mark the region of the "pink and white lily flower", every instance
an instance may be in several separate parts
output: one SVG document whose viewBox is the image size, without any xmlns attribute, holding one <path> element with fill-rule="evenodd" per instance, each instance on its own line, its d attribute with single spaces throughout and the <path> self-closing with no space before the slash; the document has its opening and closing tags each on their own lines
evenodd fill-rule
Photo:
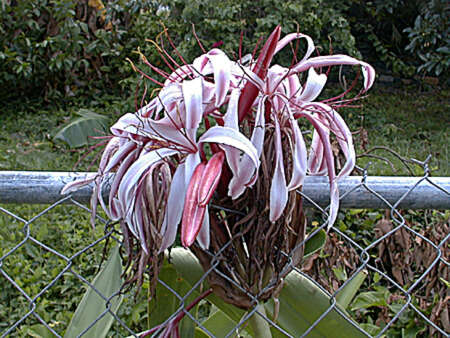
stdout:
<svg viewBox="0 0 450 338">
<path fill-rule="evenodd" d="M 281 28 L 277 27 L 264 45 L 258 58 L 248 66 L 230 60 L 223 51 L 215 48 L 195 59 L 193 63 L 171 68 L 173 73 L 169 74 L 144 61 L 166 79 L 158 95 L 147 105 L 134 114 L 125 114 L 111 129 L 113 136 L 104 152 L 97 176 L 67 185 L 63 192 L 67 193 L 91 181 L 96 181 L 96 190 L 92 201 L 94 209 L 98 200 L 111 219 L 124 221 L 134 236 L 139 239 L 144 250 L 148 250 L 147 232 L 155 227 L 146 215 L 147 203 L 153 196 L 145 177 L 157 169 L 171 182 L 164 208 L 160 213 L 158 232 L 160 253 L 174 243 L 180 222 L 182 244 L 188 248 L 196 239 L 203 249 L 208 249 L 210 236 L 208 204 L 219 185 L 221 193 L 225 191 L 235 200 L 257 181 L 267 129 L 274 132 L 275 167 L 270 184 L 270 222 L 277 222 L 287 206 L 288 193 L 301 187 L 306 175 L 325 175 L 329 177 L 331 200 L 328 226 L 332 225 L 336 219 L 339 202 L 337 180 L 350 174 L 355 164 L 355 153 L 350 130 L 332 104 L 341 97 L 315 102 L 327 82 L 327 74 L 317 73 L 321 68 L 342 65 L 361 65 L 364 78 L 363 93 L 373 85 L 375 70 L 368 64 L 345 55 L 311 57 L 315 47 L 310 37 L 297 33 L 289 34 L 280 40 Z M 306 54 L 299 62 L 288 68 L 270 64 L 274 55 L 295 39 L 304 39 L 307 43 Z M 334 134 L 347 162 L 336 175 L 330 137 Z M 315 129 L 309 154 L 298 121 L 301 117 L 308 120 Z M 105 173 L 116 172 L 111 187 L 108 204 L 100 197 Z M 283 152 L 283 142 L 288 142 L 291 152 L 289 162 Z M 302 84 L 298 75 L 307 71 L 306 83 Z M 251 121 L 244 130 L 242 123 L 245 119 Z M 221 177 L 225 169 L 228 176 Z M 209 144 L 211 152 L 205 148 Z"/>
</svg>

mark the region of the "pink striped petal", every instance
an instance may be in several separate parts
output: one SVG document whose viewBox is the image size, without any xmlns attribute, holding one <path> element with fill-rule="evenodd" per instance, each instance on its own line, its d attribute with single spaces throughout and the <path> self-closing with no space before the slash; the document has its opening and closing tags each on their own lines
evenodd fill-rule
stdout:
<svg viewBox="0 0 450 338">
<path fill-rule="evenodd" d="M 130 141 L 126 141 L 128 142 L 126 143 L 119 148 L 110 159 L 107 165 L 104 169 L 104 173 L 108 173 L 118 165 L 122 160 L 127 157 L 129 153 L 135 150 L 137 146 L 135 142 Z"/>
<path fill-rule="evenodd" d="M 109 210 L 104 208 L 105 211 L 112 220 L 117 220 L 125 216 L 117 213 L 117 208 L 113 209 L 114 200 L 121 182 L 124 175 L 131 165 L 135 160 L 138 154 L 138 150 L 136 149 L 128 154 L 126 158 L 122 161 L 117 171 L 114 176 L 114 179 L 111 185 L 109 197 Z M 119 209 L 122 210 L 122 208 Z"/>
<path fill-rule="evenodd" d="M 212 156 L 207 163 L 205 168 L 203 172 L 203 176 L 201 180 L 200 185 L 198 196 L 198 200 L 199 206 L 203 207 L 207 205 L 212 197 L 212 196 L 215 191 L 220 180 L 225 155 L 223 151 L 220 151 Z"/>
<path fill-rule="evenodd" d="M 304 179 L 306 175 L 307 165 L 307 151 L 305 143 L 300 129 L 297 121 L 293 117 L 291 112 L 289 110 L 290 116 L 289 122 L 293 133 L 294 143 L 294 147 L 292 156 L 293 160 L 293 167 L 291 179 L 288 186 L 289 191 L 296 189 L 303 184 Z"/>
<path fill-rule="evenodd" d="M 313 40 L 307 35 L 299 33 L 292 33 L 287 35 L 279 41 L 277 45 L 275 50 L 275 54 L 277 53 L 289 43 L 296 39 L 300 39 L 302 38 L 306 39 L 307 43 L 307 50 L 303 58 L 300 62 L 301 62 L 309 58 L 314 51 L 315 48 Z"/>
<path fill-rule="evenodd" d="M 203 223 L 206 207 L 199 206 L 198 199 L 198 195 L 203 174 L 206 166 L 204 163 L 200 163 L 195 169 L 188 186 L 184 205 L 181 228 L 181 242 L 184 247 L 188 247 L 192 245 L 198 234 Z"/>
<path fill-rule="evenodd" d="M 311 175 L 315 175 L 318 173 L 322 163 L 323 157 L 323 146 L 319 136 L 316 130 L 314 130 L 313 135 L 312 144 L 311 142 L 310 152 L 308 160 L 308 168 L 309 172 Z"/>
<path fill-rule="evenodd" d="M 334 55 L 330 56 L 324 56 L 314 57 L 307 60 L 301 61 L 292 68 L 292 71 L 296 73 L 305 71 L 313 67 L 315 68 L 331 66 L 340 65 L 358 65 L 362 66 L 363 70 L 364 80 L 364 91 L 366 91 L 372 86 L 375 79 L 375 71 L 372 66 L 364 62 L 351 57 L 346 55 Z"/>
<path fill-rule="evenodd" d="M 308 119 L 313 125 L 320 139 L 323 149 L 324 154 L 323 157 L 325 161 L 328 173 L 329 180 L 330 184 L 330 212 L 328 222 L 328 229 L 333 225 L 336 218 L 339 201 L 336 180 L 335 170 L 331 144 L 329 139 L 327 130 L 321 125 L 317 118 L 309 114 L 305 113 L 300 113 L 300 115 Z"/>
<path fill-rule="evenodd" d="M 182 65 L 182 66 L 178 68 L 172 73 L 169 76 L 164 83 L 164 87 L 174 82 L 180 82 L 190 75 L 191 75 L 195 74 L 192 66 L 190 65 Z"/>
<path fill-rule="evenodd" d="M 143 155 L 135 162 L 130 167 L 122 179 L 122 181 L 118 190 L 118 197 L 119 201 L 123 208 L 123 211 L 127 214 L 131 208 L 134 194 L 136 190 L 138 184 L 145 172 L 148 171 L 153 164 L 161 160 L 165 157 L 173 155 L 178 153 L 177 151 L 170 149 L 160 149 L 151 151 Z"/>
</svg>

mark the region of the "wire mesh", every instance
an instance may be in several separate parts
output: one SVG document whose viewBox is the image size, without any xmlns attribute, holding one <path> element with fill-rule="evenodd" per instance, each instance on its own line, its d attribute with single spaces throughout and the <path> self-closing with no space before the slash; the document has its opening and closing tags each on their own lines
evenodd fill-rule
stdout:
<svg viewBox="0 0 450 338">
<path fill-rule="evenodd" d="M 394 204 L 367 185 L 368 172 L 362 168 L 362 179 L 352 190 L 362 189 L 377 197 L 384 204 L 383 211 L 359 209 L 341 211 L 337 222 L 328 232 L 326 244 L 322 249 L 304 260 L 300 266 L 287 266 L 309 283 L 328 296 L 329 304 L 318 312 L 311 303 L 306 331 L 293 333 L 276 317 L 274 308 L 269 314 L 257 306 L 259 294 L 252 294 L 237 283 L 234 278 L 217 269 L 220 252 L 212 256 L 212 266 L 189 288 L 174 287 L 160 276 L 157 288 L 159 306 L 167 306 L 174 310 L 153 330 L 145 334 L 156 336 L 177 316 L 185 315 L 182 328 L 196 326 L 209 336 L 215 336 L 205 319 L 214 312 L 213 306 L 207 301 L 200 302 L 195 312 L 186 310 L 188 306 L 203 289 L 207 277 L 213 270 L 250 297 L 255 305 L 249 310 L 228 330 L 227 337 L 245 336 L 249 320 L 255 317 L 263 320 L 277 335 L 304 337 L 314 333 L 332 314 L 341 317 L 364 336 L 376 336 L 412 333 L 421 336 L 449 336 L 450 329 L 448 304 L 450 275 L 449 270 L 449 212 L 436 210 L 411 211 L 398 209 L 399 205 L 423 183 L 428 182 L 450 199 L 450 191 L 432 182 L 426 161 L 419 164 L 424 168 L 423 176 L 419 177 Z M 141 332 L 148 330 L 147 295 L 143 291 L 137 296 L 121 287 L 106 294 L 95 287 L 94 277 L 100 269 L 109 248 L 115 244 L 122 245 L 120 233 L 116 225 L 97 215 L 95 231 L 89 225 L 90 210 L 69 195 L 48 206 L 12 205 L 0 205 L 0 284 L 2 289 L 0 299 L 0 336 L 64 336 L 72 316 L 85 290 L 91 290 L 104 301 L 105 307 L 77 336 L 94 337 L 94 332 L 107 320 L 113 322 L 107 336 L 139 336 Z M 321 207 L 322 203 L 298 191 L 312 207 L 308 211 L 309 234 L 299 247 L 303 246 L 322 229 L 326 229 L 327 208 Z M 339 305 L 339 293 L 361 273 L 368 276 L 348 309 Z M 118 311 L 113 304 L 121 297 L 125 299 Z M 421 196 L 425 202 L 429 196 Z M 280 253 L 289 258 L 289 253 Z M 163 304 L 170 299 L 172 304 Z"/>
</svg>

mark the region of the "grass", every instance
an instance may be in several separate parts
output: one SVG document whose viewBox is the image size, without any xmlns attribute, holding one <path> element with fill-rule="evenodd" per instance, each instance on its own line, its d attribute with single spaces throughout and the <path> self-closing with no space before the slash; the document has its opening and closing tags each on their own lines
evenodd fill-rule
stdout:
<svg viewBox="0 0 450 338">
<path fill-rule="evenodd" d="M 365 132 L 354 135 L 358 154 L 362 154 L 376 146 L 388 147 L 406 159 L 414 158 L 420 160 L 426 159 L 428 155 L 432 155 L 430 167 L 434 176 L 450 176 L 450 151 L 448 145 L 450 141 L 450 89 L 445 89 L 422 91 L 412 87 L 399 89 L 378 87 L 371 91 L 368 97 L 359 102 L 360 108 L 348 108 L 341 110 L 341 114 L 355 132 L 363 128 Z M 63 143 L 52 138 L 57 128 L 68 122 L 79 108 L 87 108 L 110 117 L 111 123 L 126 112 L 133 111 L 133 101 L 107 98 L 102 102 L 100 100 L 88 102 L 74 101 L 67 105 L 64 109 L 53 105 L 47 107 L 32 103 L 22 104 L 15 103 L 7 104 L 0 116 L 0 170 L 73 170 L 74 165 L 86 151 L 86 148 L 78 149 L 70 149 Z M 395 171 L 388 162 L 368 157 L 359 158 L 358 165 L 365 166 L 369 161 L 374 162 L 370 169 L 370 173 L 376 175 L 409 175 L 400 160 L 385 150 L 379 149 L 370 153 L 385 158 L 392 162 Z M 87 170 L 93 157 L 88 157 L 77 170 Z M 417 167 L 415 174 L 419 175 L 423 172 Z"/>
<path fill-rule="evenodd" d="M 355 139 L 358 146 L 357 153 L 361 154 L 375 146 L 382 146 L 387 147 L 406 159 L 412 158 L 423 161 L 431 154 L 430 168 L 434 176 L 450 176 L 450 152 L 449 148 L 450 140 L 450 93 L 448 89 L 421 92 L 417 89 L 413 88 L 395 89 L 391 88 L 379 88 L 369 94 L 368 98 L 364 100 L 362 109 L 353 112 L 347 109 L 346 113 L 354 131 L 359 123 L 367 132 L 367 143 L 364 148 L 361 134 Z M 380 149 L 371 153 L 385 157 L 393 163 L 396 170 L 392 170 L 389 164 L 378 161 L 371 172 L 375 174 L 386 175 L 408 175 L 398 158 L 390 154 L 385 150 Z M 363 167 L 371 158 L 363 158 L 358 162 Z M 422 169 L 415 167 L 415 174 L 422 175 Z"/>
</svg>

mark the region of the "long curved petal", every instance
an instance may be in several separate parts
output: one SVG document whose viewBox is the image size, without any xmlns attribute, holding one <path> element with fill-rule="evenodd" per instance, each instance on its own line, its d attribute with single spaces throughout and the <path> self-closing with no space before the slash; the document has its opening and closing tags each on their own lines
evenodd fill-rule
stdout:
<svg viewBox="0 0 450 338">
<path fill-rule="evenodd" d="M 228 57 L 221 50 L 217 49 L 213 49 L 206 55 L 211 62 L 213 68 L 214 74 L 214 79 L 216 91 L 215 103 L 216 107 L 220 107 L 223 103 L 230 86 L 231 63 Z"/>
<path fill-rule="evenodd" d="M 210 227 L 209 214 L 208 207 L 205 208 L 204 220 L 197 237 L 197 241 L 202 249 L 206 251 L 209 247 L 210 243 Z"/>
<path fill-rule="evenodd" d="M 250 157 L 245 153 L 239 163 L 239 166 L 235 169 L 230 166 L 234 175 L 230 182 L 228 192 L 232 199 L 236 199 L 244 192 L 256 170 L 259 168 L 252 165 Z M 260 158 L 263 148 L 265 129 L 265 104 L 267 97 L 264 97 L 259 101 L 255 121 L 255 126 L 252 133 L 251 141 L 257 152 L 258 159 Z"/>
<path fill-rule="evenodd" d="M 320 74 L 320 75 L 315 72 L 314 68 L 310 68 L 308 72 L 308 77 L 303 91 L 297 99 L 304 101 L 312 101 L 316 99 L 319 95 L 323 89 L 325 85 L 328 77 L 324 74 Z"/>
<path fill-rule="evenodd" d="M 212 156 L 207 163 L 203 173 L 203 176 L 200 183 L 200 188 L 198 194 L 198 202 L 201 207 L 206 206 L 209 202 L 212 196 L 215 191 L 220 180 L 225 155 L 223 151 L 220 151 Z"/>
<path fill-rule="evenodd" d="M 288 197 L 288 193 L 285 176 L 284 169 L 281 140 L 281 133 L 279 123 L 277 119 L 274 119 L 275 129 L 275 146 L 276 162 L 275 169 L 272 180 L 271 184 L 270 193 L 270 207 L 269 220 L 274 223 L 282 214 L 284 210 L 287 203 Z"/>
<path fill-rule="evenodd" d="M 296 39 L 300 39 L 302 38 L 306 39 L 307 43 L 307 48 L 306 52 L 304 56 L 300 62 L 301 62 L 309 58 L 314 51 L 315 48 L 313 40 L 307 35 L 299 33 L 292 33 L 287 35 L 278 42 L 275 50 L 275 54 L 277 53 L 283 48 L 290 42 Z"/>
<path fill-rule="evenodd" d="M 186 115 L 186 131 L 190 139 L 195 142 L 197 130 L 203 114 L 202 99 L 202 78 L 200 77 L 192 80 L 187 80 L 183 81 L 182 86 L 183 95 Z"/>
<path fill-rule="evenodd" d="M 162 252 L 173 244 L 176 238 L 178 226 L 181 220 L 185 198 L 187 186 L 185 183 L 185 164 L 181 163 L 177 168 L 173 176 L 168 197 L 164 221 L 160 231 L 163 238 L 159 252 Z"/>
<path fill-rule="evenodd" d="M 130 208 L 134 200 L 134 192 L 135 192 L 139 182 L 146 171 L 149 170 L 151 165 L 161 160 L 165 157 L 173 155 L 177 153 L 177 151 L 170 149 L 159 149 L 151 151 L 140 156 L 138 160 L 135 162 L 130 167 L 122 179 L 122 181 L 118 190 L 118 198 L 125 214 L 128 214 Z"/>
<path fill-rule="evenodd" d="M 331 66 L 340 65 L 358 65 L 362 66 L 364 78 L 364 91 L 366 91 L 372 86 L 375 79 L 375 71 L 373 67 L 367 63 L 356 59 L 346 55 L 342 55 L 338 55 L 326 56 L 320 56 L 311 58 L 300 62 L 293 67 L 292 71 L 296 73 L 305 71 L 313 67 L 315 68 Z"/>
<path fill-rule="evenodd" d="M 203 223 L 206 207 L 207 206 L 201 207 L 198 202 L 198 196 L 200 188 L 200 184 L 203 176 L 206 165 L 204 163 L 200 163 L 195 169 L 188 186 L 184 205 L 181 228 L 181 242 L 184 247 L 190 247 L 195 240 Z"/>
<path fill-rule="evenodd" d="M 228 127 L 214 126 L 206 131 L 199 139 L 199 143 L 216 143 L 220 146 L 222 144 L 234 147 L 242 151 L 250 157 L 254 166 L 257 167 L 259 166 L 259 160 L 256 148 L 254 146 L 249 139 L 244 136 L 243 134 L 236 130 Z"/>
</svg>

